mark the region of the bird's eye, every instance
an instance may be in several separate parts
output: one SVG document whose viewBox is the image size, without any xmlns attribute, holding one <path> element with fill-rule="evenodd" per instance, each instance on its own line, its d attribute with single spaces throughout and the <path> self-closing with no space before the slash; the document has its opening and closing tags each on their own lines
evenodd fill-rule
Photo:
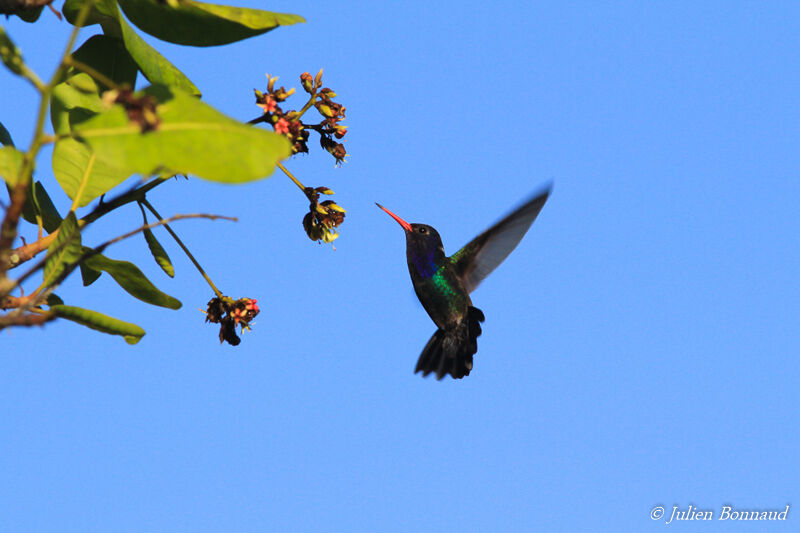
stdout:
<svg viewBox="0 0 800 533">
<path fill-rule="evenodd" d="M 419 227 L 419 232 L 423 234 L 427 233 L 427 229 L 425 227 L 421 227 L 420 229 Z"/>
</svg>

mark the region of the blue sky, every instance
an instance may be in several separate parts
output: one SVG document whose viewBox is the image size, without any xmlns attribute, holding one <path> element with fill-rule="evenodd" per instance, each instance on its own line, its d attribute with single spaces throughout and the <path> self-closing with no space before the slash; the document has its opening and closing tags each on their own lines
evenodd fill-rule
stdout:
<svg viewBox="0 0 800 533">
<path fill-rule="evenodd" d="M 328 185 L 348 214 L 335 249 L 308 241 L 300 224 L 308 202 L 281 174 L 255 184 L 227 187 L 194 179 L 163 184 L 149 198 L 162 214 L 209 212 L 239 216 L 240 223 L 187 221 L 174 226 L 224 293 L 258 298 L 262 313 L 239 347 L 222 346 L 200 312 L 212 293 L 164 232 L 157 233 L 175 263 L 176 279 L 168 279 L 149 258 L 143 238 L 110 247 L 108 257 L 135 260 L 160 288 L 184 302 L 179 312 L 150 307 L 122 292 L 105 276 L 86 290 L 73 278 L 58 292 L 66 301 L 140 324 L 148 333 L 137 346 L 66 323 L 0 333 L 0 520 L 9 531 L 663 531 L 666 520 L 649 517 L 654 506 L 712 509 L 715 521 L 665 524 L 671 529 L 686 531 L 796 531 L 799 511 L 793 507 L 786 521 L 756 525 L 718 521 L 721 508 L 777 509 L 800 504 L 797 379 L 800 374 L 799 72 L 800 7 L 792 3 L 717 2 L 681 3 L 604 2 L 514 3 L 348 2 L 334 6 L 270 1 L 269 9 L 302 14 L 309 22 L 218 49 L 183 48 L 148 39 L 195 82 L 208 102 L 242 121 L 258 116 L 251 89 L 264 88 L 266 72 L 299 89 L 298 74 L 324 67 L 324 79 L 347 108 L 349 162 L 339 169 L 318 149 L 286 163 L 306 185 Z M 412 373 L 417 357 L 435 328 L 416 300 L 408 277 L 402 229 L 373 205 L 376 200 L 409 221 L 436 226 L 451 254 L 547 181 L 555 182 L 551 198 L 518 249 L 472 295 L 486 316 L 473 373 L 462 381 L 422 379 Z M 40 23 L 2 22 L 34 69 L 48 76 L 69 29 L 45 12 Z M 0 73 L 0 119 L 22 147 L 30 141 L 35 100 L 31 89 L 6 72 Z M 138 208 L 129 207 L 87 231 L 84 242 L 97 243 L 140 224 Z M 46 153 L 37 172 L 64 213 L 70 203 L 55 187 Z"/>
</svg>

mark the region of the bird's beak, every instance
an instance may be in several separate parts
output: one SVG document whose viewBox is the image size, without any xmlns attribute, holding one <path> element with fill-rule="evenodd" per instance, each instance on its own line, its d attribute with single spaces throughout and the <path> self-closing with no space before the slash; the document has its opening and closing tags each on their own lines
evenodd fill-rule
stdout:
<svg viewBox="0 0 800 533">
<path fill-rule="evenodd" d="M 376 203 L 377 206 L 384 211 L 400 224 L 406 232 L 414 232 L 410 224 L 398 216 L 379 204 Z"/>
</svg>

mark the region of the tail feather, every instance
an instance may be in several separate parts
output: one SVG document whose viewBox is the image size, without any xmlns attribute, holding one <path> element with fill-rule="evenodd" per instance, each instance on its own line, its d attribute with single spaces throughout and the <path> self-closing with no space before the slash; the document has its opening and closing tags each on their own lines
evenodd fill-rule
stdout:
<svg viewBox="0 0 800 533">
<path fill-rule="evenodd" d="M 482 332 L 480 324 L 485 318 L 481 310 L 474 307 L 469 307 L 467 318 L 455 327 L 447 330 L 439 329 L 432 336 L 422 351 L 415 369 L 415 373 L 422 372 L 424 377 L 435 371 L 438 380 L 449 374 L 455 379 L 460 379 L 470 374 L 473 366 L 473 356 L 477 351 L 477 338 Z"/>
</svg>

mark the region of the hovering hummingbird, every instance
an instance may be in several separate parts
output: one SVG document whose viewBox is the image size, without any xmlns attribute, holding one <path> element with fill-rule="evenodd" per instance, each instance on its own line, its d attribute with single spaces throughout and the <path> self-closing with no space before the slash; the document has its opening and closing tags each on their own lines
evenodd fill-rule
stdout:
<svg viewBox="0 0 800 533">
<path fill-rule="evenodd" d="M 375 204 L 397 221 L 405 229 L 407 262 L 415 293 L 426 311 L 438 328 L 423 349 L 416 366 L 415 373 L 422 372 L 424 377 L 434 371 L 440 381 L 447 373 L 457 380 L 469 374 L 473 366 L 473 356 L 477 350 L 477 337 L 482 333 L 480 324 L 485 318 L 481 310 L 473 306 L 469 295 L 515 248 L 536 218 L 547 200 L 551 189 L 550 185 L 449 257 L 445 254 L 440 236 L 434 228 L 425 224 L 409 223 L 379 204 Z"/>
</svg>

